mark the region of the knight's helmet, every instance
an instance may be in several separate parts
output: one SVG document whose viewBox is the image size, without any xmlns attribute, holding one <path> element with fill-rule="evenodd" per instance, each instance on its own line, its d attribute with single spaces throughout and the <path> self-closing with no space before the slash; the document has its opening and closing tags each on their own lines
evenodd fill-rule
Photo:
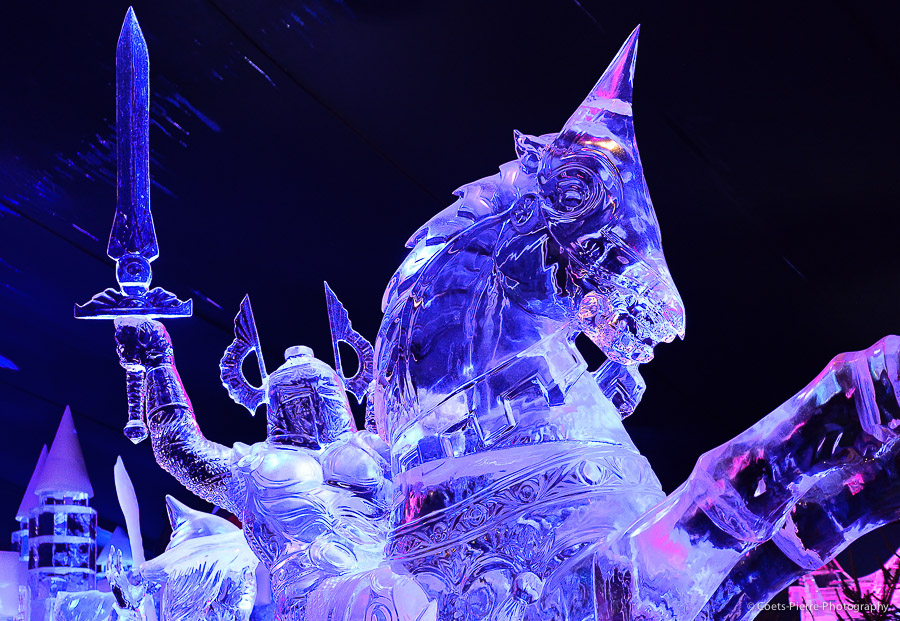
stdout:
<svg viewBox="0 0 900 621">
<path fill-rule="evenodd" d="M 289 347 L 285 352 L 285 362 L 271 374 L 267 374 L 261 353 L 260 344 L 248 296 L 245 296 L 235 320 L 235 340 L 227 349 L 220 363 L 220 377 L 231 398 L 254 414 L 260 405 L 267 404 L 267 433 L 269 440 L 317 449 L 325 446 L 356 430 L 356 426 L 348 403 L 344 381 L 332 367 L 314 357 L 312 349 L 302 346 Z M 255 353 L 262 382 L 260 386 L 254 386 L 244 375 L 241 367 L 249 353 Z"/>
<path fill-rule="evenodd" d="M 654 344 L 684 335 L 684 308 L 663 256 L 659 227 L 643 174 L 635 137 L 632 109 L 632 91 L 639 27 L 634 30 L 594 87 L 558 134 L 539 137 L 516 134 L 517 150 L 522 167 L 536 173 L 544 219 L 550 234 L 567 258 L 569 273 L 585 293 L 581 314 L 591 315 L 591 322 L 583 331 L 602 348 L 608 357 L 624 364 L 648 362 Z"/>
</svg>

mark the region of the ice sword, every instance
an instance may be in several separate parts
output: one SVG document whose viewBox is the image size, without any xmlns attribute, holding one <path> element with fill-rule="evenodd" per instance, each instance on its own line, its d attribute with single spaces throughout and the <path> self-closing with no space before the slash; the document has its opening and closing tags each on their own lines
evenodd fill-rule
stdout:
<svg viewBox="0 0 900 621">
<path fill-rule="evenodd" d="M 150 289 L 151 275 L 150 263 L 158 257 L 159 253 L 150 207 L 149 140 L 149 58 L 146 43 L 133 10 L 129 7 L 117 42 L 116 58 L 117 204 L 107 252 L 108 256 L 116 261 L 116 276 L 120 289 L 108 288 L 83 305 L 75 305 L 74 316 L 80 319 L 112 319 L 123 316 L 145 316 L 149 318 L 185 317 L 192 315 L 192 301 L 180 301 L 175 295 L 161 288 Z M 146 370 L 140 365 L 129 365 L 126 369 L 126 388 L 128 408 L 128 420 L 124 434 L 136 444 L 148 436 L 144 416 L 143 390 Z"/>
</svg>

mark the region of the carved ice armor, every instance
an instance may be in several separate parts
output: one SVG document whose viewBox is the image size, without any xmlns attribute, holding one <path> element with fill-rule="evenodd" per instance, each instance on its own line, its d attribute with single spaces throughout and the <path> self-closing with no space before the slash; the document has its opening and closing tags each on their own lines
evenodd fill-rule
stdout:
<svg viewBox="0 0 900 621">
<path fill-rule="evenodd" d="M 148 320 L 119 321 L 118 347 L 123 363 L 135 361 L 148 367 L 146 395 L 150 436 L 158 463 L 192 491 L 241 518 L 247 543 L 270 572 L 279 619 L 303 619 L 307 593 L 329 578 L 374 568 L 383 560 L 389 509 L 393 495 L 387 447 L 377 435 L 355 429 L 341 380 L 330 366 L 314 358 L 307 347 L 289 347 L 285 363 L 265 379 L 265 399 L 269 406 L 267 441 L 250 446 L 239 442 L 231 449 L 203 437 L 177 372 L 168 336 L 161 324 Z"/>
</svg>

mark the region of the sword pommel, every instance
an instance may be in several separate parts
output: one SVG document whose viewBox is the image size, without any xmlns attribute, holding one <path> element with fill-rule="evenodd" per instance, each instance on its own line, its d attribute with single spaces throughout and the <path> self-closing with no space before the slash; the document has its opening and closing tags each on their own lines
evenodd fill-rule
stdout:
<svg viewBox="0 0 900 621">
<path fill-rule="evenodd" d="M 147 293 L 152 277 L 152 272 L 150 261 L 141 255 L 133 254 L 129 254 L 123 256 L 117 260 L 116 271 L 116 278 L 123 292 L 133 295 L 141 295 Z"/>
</svg>

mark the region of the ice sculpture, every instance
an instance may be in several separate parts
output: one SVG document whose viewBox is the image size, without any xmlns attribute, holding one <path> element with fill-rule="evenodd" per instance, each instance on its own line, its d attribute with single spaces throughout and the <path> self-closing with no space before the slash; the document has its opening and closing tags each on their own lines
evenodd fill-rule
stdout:
<svg viewBox="0 0 900 621">
<path fill-rule="evenodd" d="M 52 601 L 49 617 L 50 621 L 108 621 L 111 617 L 114 607 L 114 597 L 111 593 L 94 590 L 77 592 L 60 592 Z"/>
<path fill-rule="evenodd" d="M 167 508 L 173 532 L 168 546 L 163 554 L 142 564 L 139 569 L 129 572 L 122 567 L 120 550 L 111 555 L 110 581 L 120 601 L 120 617 L 143 619 L 140 610 L 146 608 L 146 595 L 155 593 L 160 605 L 161 618 L 165 621 L 247 621 L 250 617 L 256 594 L 255 571 L 258 561 L 248 546 L 240 529 L 221 517 L 191 509 L 167 495 Z"/>
<path fill-rule="evenodd" d="M 34 489 L 39 499 L 38 504 L 31 510 L 29 522 L 29 587 L 31 595 L 31 621 L 39 621 L 50 618 L 52 600 L 61 592 L 80 592 L 94 589 L 96 577 L 96 511 L 87 504 L 93 493 L 70 410 L 67 406 Z"/>
<path fill-rule="evenodd" d="M 145 584 L 139 571 L 128 571 L 124 565 L 122 550 L 110 544 L 106 569 L 106 573 L 111 592 L 114 598 L 113 612 L 110 616 L 112 621 L 145 621 L 143 610 L 145 610 L 148 597 L 147 585 Z"/>
<path fill-rule="evenodd" d="M 75 306 L 74 316 L 81 319 L 112 319 L 125 316 L 165 317 L 172 318 L 192 315 L 192 300 L 181 301 L 173 294 L 159 287 L 150 290 L 152 271 L 150 263 L 158 257 L 159 252 L 150 206 L 149 144 L 149 110 L 150 106 L 149 61 L 147 46 L 133 9 L 129 7 L 121 30 L 116 50 L 117 203 L 107 254 L 116 261 L 116 277 L 120 290 L 108 288 L 97 294 L 87 303 Z M 124 434 L 136 444 L 147 437 L 142 398 L 146 369 L 133 365 L 126 368 L 126 389 L 129 417 L 124 429 Z"/>
<path fill-rule="evenodd" d="M 28 538 L 28 523 L 31 510 L 37 505 L 38 498 L 35 492 L 35 487 L 40 476 L 47 456 L 48 450 L 46 444 L 42 447 L 39 457 L 27 486 L 15 518 L 19 525 L 20 529 L 12 534 L 12 541 L 14 548 L 19 552 L 21 560 L 27 562 L 29 553 Z"/>
<path fill-rule="evenodd" d="M 342 382 L 331 367 L 314 358 L 307 347 L 288 348 L 285 363 L 270 375 L 263 368 L 264 387 L 252 387 L 240 373 L 240 363 L 250 350 L 260 347 L 248 298 L 235 322 L 236 339 L 223 357 L 222 376 L 232 395 L 252 411 L 264 401 L 268 408 L 268 440 L 251 446 L 239 444 L 230 449 L 206 439 L 198 430 L 190 403 L 177 376 L 167 335 L 159 322 L 138 318 L 117 319 L 120 359 L 130 361 L 157 361 L 147 366 L 147 420 L 154 452 L 159 463 L 196 494 L 230 511 L 241 519 L 247 542 L 269 571 L 279 619 L 302 618 L 308 592 L 329 579 L 377 567 L 382 561 L 392 492 L 387 446 L 373 433 L 356 430 Z"/>
<path fill-rule="evenodd" d="M 865 621 L 874 617 L 888 618 L 895 615 L 900 608 L 900 591 L 896 590 L 894 579 L 900 569 L 900 555 L 896 553 L 881 567 L 868 575 L 858 576 L 848 574 L 835 558 L 825 566 L 802 577 L 797 585 L 790 587 L 788 599 L 790 606 L 799 613 L 799 621 L 847 621 L 854 620 Z M 848 587 L 858 595 L 859 599 L 851 599 L 845 591 Z"/>
<path fill-rule="evenodd" d="M 126 523 L 131 560 L 134 566 L 141 567 L 145 560 L 142 535 L 140 524 L 140 513 L 138 499 L 131 479 L 120 456 L 118 456 L 114 468 L 114 479 L 117 497 Z M 156 611 L 151 599 L 148 598 L 139 604 L 138 612 L 144 621 L 157 621 Z M 110 555 L 115 551 L 115 555 L 112 560 L 114 569 L 118 572 L 122 569 L 123 556 L 120 550 L 115 550 L 110 540 Z"/>
<path fill-rule="evenodd" d="M 98 578 L 106 577 L 106 570 L 111 561 L 110 557 L 113 547 L 122 553 L 121 564 L 126 568 L 131 568 L 134 564 L 130 551 L 130 542 L 126 530 L 120 526 L 116 526 L 112 532 L 107 535 L 105 543 L 100 549 L 97 560 Z M 98 529 L 98 546 L 100 546 L 100 529 Z"/>
<path fill-rule="evenodd" d="M 248 298 L 235 321 L 235 339 L 222 360 L 222 379 L 231 397 L 252 411 L 267 405 L 267 441 L 228 448 L 204 438 L 175 366 L 172 345 L 162 325 L 141 315 L 116 319 L 118 352 L 122 366 L 147 370 L 142 401 L 157 462 L 196 494 L 240 517 L 248 543 L 270 572 L 279 620 L 478 620 L 749 619 L 774 593 L 799 575 L 820 566 L 860 534 L 899 516 L 896 427 L 900 418 L 900 338 L 888 337 L 867 350 L 839 356 L 805 389 L 739 437 L 703 455 L 689 480 L 668 497 L 624 429 L 622 418 L 632 413 L 645 387 L 637 366 L 652 360 L 654 346 L 684 335 L 684 311 L 663 256 L 660 237 L 634 137 L 631 101 L 637 29 L 559 134 L 514 136 L 517 159 L 500 167 L 500 173 L 461 187 L 457 201 L 421 228 L 409 242 L 411 252 L 388 285 L 368 383 L 352 378 L 353 394 L 368 396 L 367 408 L 377 434 L 357 430 L 349 410 L 344 378 L 302 346 L 288 349 L 284 365 L 267 374 Z M 579 332 L 588 335 L 609 358 L 599 372 L 590 374 L 573 341 Z M 328 298 L 334 340 L 353 341 L 347 316 Z M 256 354 L 263 384 L 253 387 L 241 373 L 241 363 Z M 369 350 L 357 342 L 362 368 L 368 368 Z"/>
<path fill-rule="evenodd" d="M 0 551 L 0 621 L 14 621 L 22 609 L 20 605 L 20 586 L 22 582 L 23 567 L 24 563 L 20 560 L 18 552 L 12 551 Z"/>
<path fill-rule="evenodd" d="M 165 584 L 160 599 L 164 619 L 202 620 L 212 618 L 224 621 L 249 619 L 256 597 L 255 569 L 259 561 L 248 546 L 241 529 L 221 517 L 193 510 L 171 497 L 166 498 L 173 530 L 172 539 L 164 554 L 142 565 L 141 571 L 147 580 Z"/>
</svg>

